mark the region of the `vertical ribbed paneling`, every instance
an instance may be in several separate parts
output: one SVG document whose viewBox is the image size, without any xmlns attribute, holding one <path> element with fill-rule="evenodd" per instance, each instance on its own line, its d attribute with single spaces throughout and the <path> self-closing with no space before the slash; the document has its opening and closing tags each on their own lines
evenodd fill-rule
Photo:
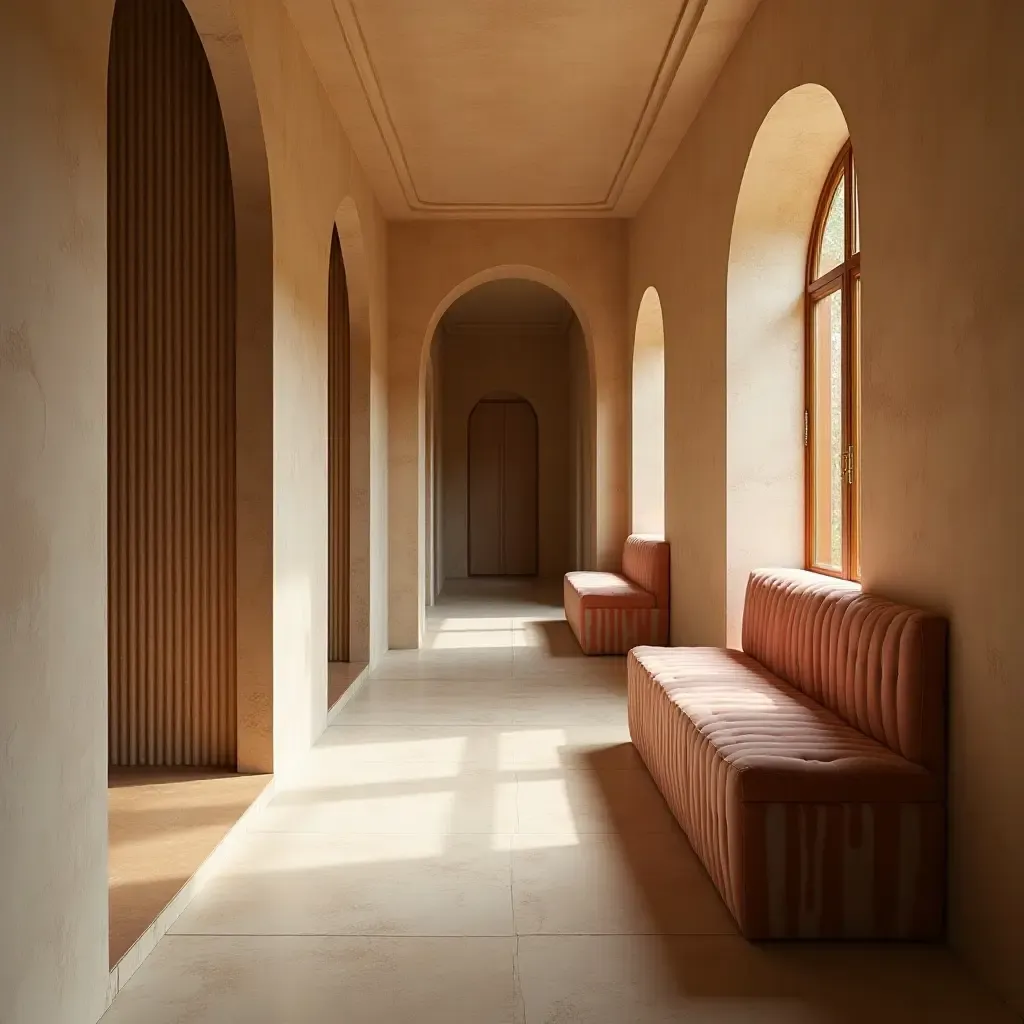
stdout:
<svg viewBox="0 0 1024 1024">
<path fill-rule="evenodd" d="M 349 405 L 349 365 L 350 355 L 348 301 L 345 271 L 339 238 L 336 228 L 333 233 L 329 260 L 328 327 L 328 646 L 328 661 L 347 661 L 349 657 Z"/>
<path fill-rule="evenodd" d="M 227 148 L 215 87 L 200 39 L 181 0 L 118 0 L 112 30 L 108 91 L 109 504 L 110 758 L 113 765 L 235 765 L 235 266 L 233 204 Z"/>
</svg>

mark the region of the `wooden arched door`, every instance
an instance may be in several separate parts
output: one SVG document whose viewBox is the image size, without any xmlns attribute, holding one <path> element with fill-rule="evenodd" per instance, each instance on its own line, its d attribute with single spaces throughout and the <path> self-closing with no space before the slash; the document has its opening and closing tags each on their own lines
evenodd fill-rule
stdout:
<svg viewBox="0 0 1024 1024">
<path fill-rule="evenodd" d="M 468 419 L 468 563 L 470 576 L 530 576 L 538 573 L 538 423 L 534 407 L 525 399 L 484 399 L 475 406 Z"/>
</svg>

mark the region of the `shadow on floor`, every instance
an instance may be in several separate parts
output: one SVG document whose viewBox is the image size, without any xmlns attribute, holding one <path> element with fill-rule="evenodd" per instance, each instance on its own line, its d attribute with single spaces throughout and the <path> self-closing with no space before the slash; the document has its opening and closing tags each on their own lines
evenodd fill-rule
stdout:
<svg viewBox="0 0 1024 1024">
<path fill-rule="evenodd" d="M 587 660 L 567 622 L 559 620 L 531 620 L 523 623 L 523 627 L 531 634 L 533 641 L 527 650 L 531 653 L 557 659 L 571 658 L 579 660 L 583 665 Z"/>
<path fill-rule="evenodd" d="M 691 999 L 754 1001 L 769 1000 L 779 1014 L 766 1019 L 854 1024 L 904 1019 L 909 1010 L 915 1020 L 967 1020 L 973 1017 L 971 1009 L 987 1002 L 967 979 L 966 971 L 944 944 L 798 941 L 752 943 L 735 934 L 674 935 L 672 913 L 679 901 L 670 899 L 658 881 L 664 877 L 653 854 L 652 836 L 637 828 L 635 811 L 616 781 L 632 743 L 588 751 L 583 757 L 601 793 L 614 828 L 613 835 L 636 891 L 640 894 L 659 939 L 664 966 L 678 995 Z M 717 889 L 694 853 L 695 869 L 688 883 L 694 902 L 705 903 Z M 949 974 L 950 988 L 935 983 Z M 956 1007 L 962 999 L 965 1016 L 958 1016 Z"/>
</svg>

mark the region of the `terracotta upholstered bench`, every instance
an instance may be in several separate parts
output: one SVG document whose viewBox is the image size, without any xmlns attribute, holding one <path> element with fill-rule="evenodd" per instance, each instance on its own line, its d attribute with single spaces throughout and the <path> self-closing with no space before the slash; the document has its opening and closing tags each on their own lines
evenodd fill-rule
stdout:
<svg viewBox="0 0 1024 1024">
<path fill-rule="evenodd" d="M 637 644 L 665 644 L 668 639 L 669 585 L 669 546 L 662 538 L 632 534 L 623 546 L 622 573 L 579 571 L 567 574 L 564 581 L 564 605 L 567 619 L 584 652 L 589 655 L 608 654 L 624 654 Z"/>
<path fill-rule="evenodd" d="M 632 741 L 742 930 L 748 938 L 938 938 L 943 930 L 945 877 L 945 764 L 946 621 L 860 592 L 860 587 L 799 570 L 755 571 L 748 583 L 742 629 L 743 652 L 705 648 L 637 648 L 628 658 L 628 715 Z"/>
</svg>

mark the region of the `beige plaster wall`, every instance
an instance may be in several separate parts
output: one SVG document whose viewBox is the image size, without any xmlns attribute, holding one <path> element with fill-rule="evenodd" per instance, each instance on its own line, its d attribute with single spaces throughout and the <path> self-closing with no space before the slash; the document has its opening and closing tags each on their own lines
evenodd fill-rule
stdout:
<svg viewBox="0 0 1024 1024">
<path fill-rule="evenodd" d="M 835 95 L 849 124 L 860 174 L 863 245 L 863 578 L 867 589 L 938 609 L 951 617 L 951 941 L 1018 1011 L 1024 1010 L 1024 888 L 1020 880 L 1024 841 L 1024 746 L 1020 741 L 1024 712 L 1024 594 L 1019 581 L 1024 494 L 1016 469 L 1024 436 L 1019 395 L 1024 356 L 1021 340 L 1024 202 L 1019 186 L 1024 130 L 1018 110 L 1024 75 L 1017 51 L 1024 32 L 1024 6 L 1013 0 L 984 0 L 970 5 L 864 0 L 856 5 L 822 4 L 817 0 L 773 0 L 760 6 L 686 139 L 631 229 L 630 309 L 635 310 L 647 285 L 659 288 L 665 317 L 668 446 L 667 531 L 673 546 L 673 643 L 721 643 L 726 637 L 727 280 L 731 232 L 742 175 L 759 126 L 780 95 L 806 82 L 820 83 Z"/>
<path fill-rule="evenodd" d="M 595 441 L 593 448 L 596 504 L 591 528 L 597 563 L 617 565 L 628 521 L 628 346 L 625 341 L 626 229 L 623 221 L 548 220 L 544 221 L 441 221 L 391 224 L 389 232 L 389 428 L 388 439 L 390 572 L 389 641 L 391 648 L 416 648 L 421 638 L 424 601 L 422 561 L 425 556 L 423 385 L 429 344 L 440 317 L 453 300 L 476 285 L 498 277 L 524 277 L 551 286 L 568 300 L 579 318 L 588 342 L 595 394 L 591 409 Z"/>
<path fill-rule="evenodd" d="M 520 395 L 532 404 L 538 420 L 539 576 L 557 579 L 571 567 L 572 501 L 570 470 L 572 460 L 570 418 L 570 346 L 565 331 L 517 326 L 484 325 L 452 333 L 439 332 L 439 352 L 444 380 L 443 419 L 444 568 L 447 579 L 465 578 L 468 574 L 467 491 L 468 419 L 478 400 L 495 393 Z"/>
<path fill-rule="evenodd" d="M 7 157 L 0 165 L 0 533 L 0 805 L 0 1004 L 4 1024 L 92 1024 L 104 1009 L 107 993 L 106 677 L 106 75 L 112 0 L 9 0 L 0 6 L 0 118 Z M 270 333 L 260 318 L 272 318 L 272 359 L 257 358 L 239 378 L 239 413 L 262 410 L 264 429 L 245 435 L 252 467 L 272 448 L 273 508 L 258 487 L 239 498 L 251 503 L 249 526 L 274 529 L 266 567 L 256 560 L 249 580 L 256 593 L 269 576 L 273 609 L 273 693 L 255 687 L 246 697 L 257 720 L 273 705 L 275 770 L 283 774 L 323 727 L 326 710 L 326 332 L 328 254 L 332 223 L 337 217 L 349 274 L 355 280 L 353 340 L 355 473 L 354 554 L 365 573 L 360 610 L 371 653 L 382 649 L 386 641 L 387 333 L 385 224 L 310 64 L 278 0 L 187 0 L 208 51 L 232 50 L 211 62 L 220 91 L 243 43 L 265 137 L 273 215 L 273 279 L 269 281 L 239 256 L 239 289 L 252 288 L 240 328 L 255 345 Z M 258 200 L 258 175 L 236 175 L 254 157 L 253 136 L 233 136 L 228 122 L 233 179 L 247 182 L 235 204 Z M 269 240 L 258 232 L 239 244 L 248 253 Z M 262 736 L 254 734 L 253 758 L 263 759 Z"/>
<path fill-rule="evenodd" d="M 5 1024 L 91 1024 L 104 1009 L 107 980 L 107 863 L 106 784 L 107 674 L 106 591 L 106 56 L 113 0 L 6 0 L 0 7 L 0 115 L 4 156 L 0 163 L 0 538 L 0 904 L 0 1014 Z"/>
<path fill-rule="evenodd" d="M 366 578 L 353 586 L 353 621 L 367 626 L 369 654 L 382 650 L 385 626 L 380 613 L 387 562 L 385 539 L 373 522 L 385 498 L 386 319 L 385 292 L 386 237 L 383 219 L 294 28 L 278 0 L 254 0 L 235 9 L 253 72 L 263 125 L 271 185 L 274 243 L 274 731 L 275 771 L 286 773 L 297 755 L 317 737 L 325 725 L 327 665 L 326 616 L 327 273 L 332 225 L 337 219 L 352 297 L 353 447 L 353 572 Z M 357 635 L 352 656 L 360 655 Z"/>
</svg>

